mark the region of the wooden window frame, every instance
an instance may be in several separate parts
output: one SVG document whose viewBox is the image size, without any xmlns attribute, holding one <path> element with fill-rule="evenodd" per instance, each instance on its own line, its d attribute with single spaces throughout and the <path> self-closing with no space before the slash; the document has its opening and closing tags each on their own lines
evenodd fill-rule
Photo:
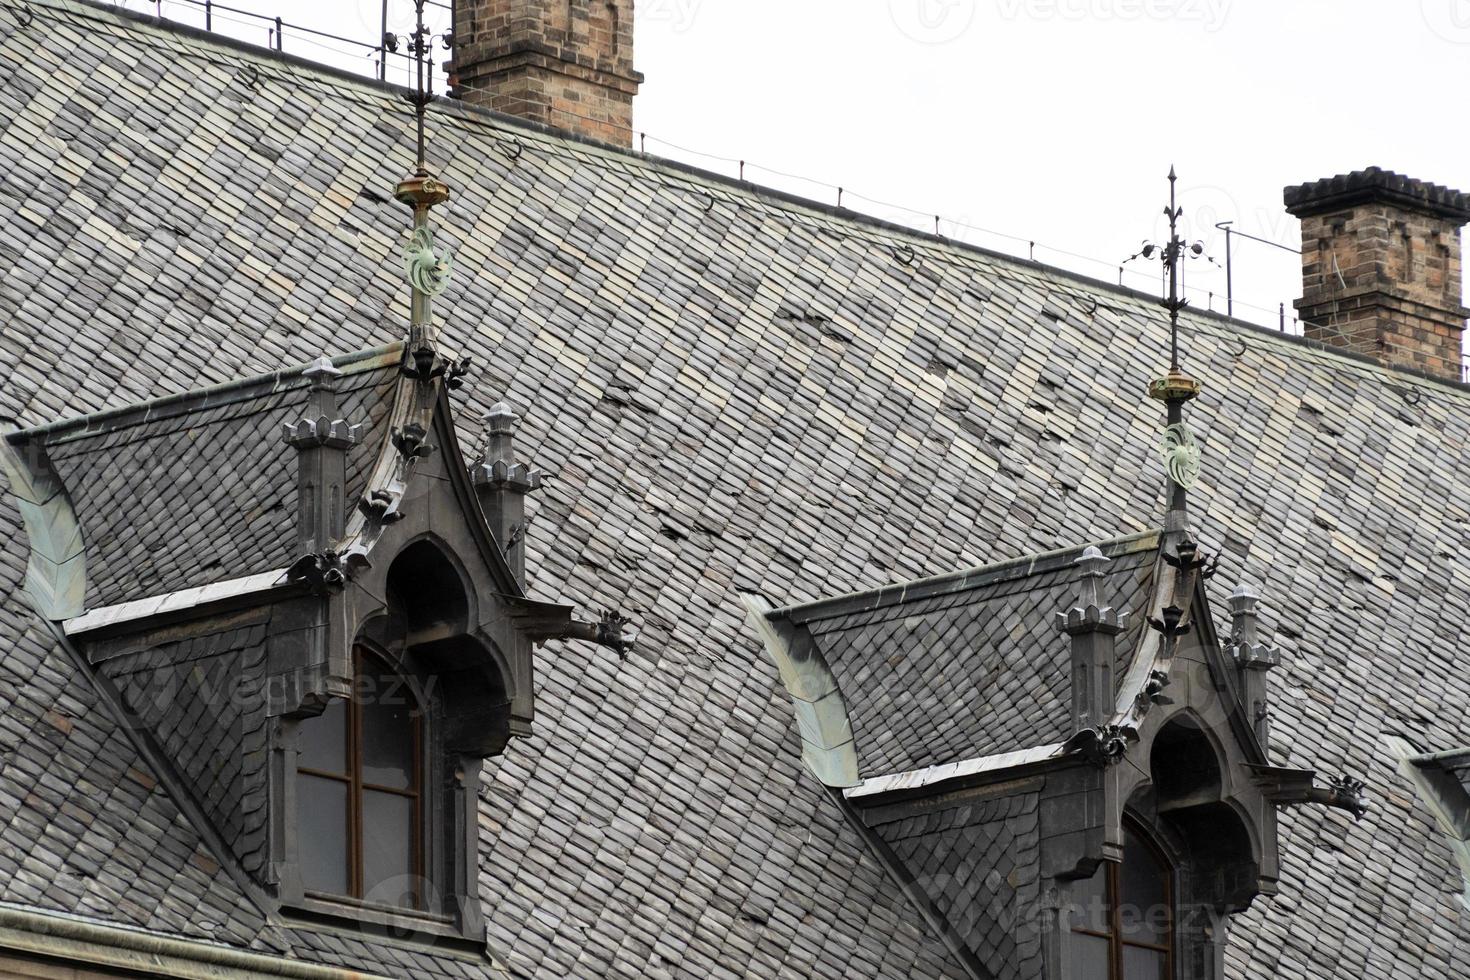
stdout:
<svg viewBox="0 0 1470 980">
<path fill-rule="evenodd" d="M 1164 944 L 1152 944 L 1124 938 L 1121 912 L 1122 862 L 1105 862 L 1108 932 L 1102 932 L 1076 925 L 1071 925 L 1071 931 L 1078 934 L 1104 939 L 1108 944 L 1108 975 L 1111 980 L 1124 980 L 1124 950 L 1129 947 L 1164 953 L 1166 979 L 1175 980 L 1175 870 L 1173 864 L 1145 830 L 1131 825 L 1128 833 L 1147 849 L 1162 872 L 1164 887 L 1164 902 L 1168 915 Z"/>
<path fill-rule="evenodd" d="M 402 911 L 427 912 L 422 888 L 425 844 L 423 829 L 424 709 L 407 678 L 384 656 L 360 644 L 353 649 L 354 683 L 352 696 L 346 700 L 346 773 L 335 773 L 298 765 L 297 774 L 329 780 L 347 786 L 347 827 L 348 893 L 343 895 L 307 891 L 308 896 L 333 900 L 349 899 L 364 902 L 363 798 L 364 790 L 411 799 L 412 904 Z M 362 732 L 363 714 L 360 693 L 363 661 L 370 658 L 376 662 L 379 676 L 393 677 L 408 694 L 412 735 L 412 770 L 409 788 L 405 790 L 365 782 L 362 773 Z"/>
</svg>

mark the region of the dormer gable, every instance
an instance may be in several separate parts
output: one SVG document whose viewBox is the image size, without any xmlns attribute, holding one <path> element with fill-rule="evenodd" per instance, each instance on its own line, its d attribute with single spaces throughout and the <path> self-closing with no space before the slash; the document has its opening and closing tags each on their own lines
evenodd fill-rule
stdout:
<svg viewBox="0 0 1470 980">
<path fill-rule="evenodd" d="M 485 514 L 518 515 L 540 479 L 513 458 L 505 411 L 497 411 L 484 454 L 471 458 L 459 446 L 450 383 L 462 369 L 438 355 L 426 365 L 400 344 L 7 437 L 6 461 L 31 494 L 34 599 L 91 668 L 113 707 L 150 746 L 161 773 L 256 895 L 283 914 L 314 922 L 342 920 L 484 949 L 477 880 L 479 765 L 534 725 L 534 647 L 548 638 L 579 637 L 626 649 L 620 618 L 577 623 L 570 608 L 527 597 L 514 522 L 493 529 Z M 69 536 L 44 534 L 47 528 L 75 528 Z"/>
<path fill-rule="evenodd" d="M 1219 964 L 1230 916 L 1277 889 L 1277 807 L 1319 801 L 1357 812 L 1357 786 L 1338 782 L 1319 785 L 1313 772 L 1274 767 L 1268 762 L 1269 670 L 1279 659 L 1255 629 L 1256 595 L 1239 589 L 1231 597 L 1232 629 L 1217 632 L 1210 605 L 1213 563 L 1184 531 L 1141 535 L 777 611 L 747 596 L 751 616 L 796 705 L 808 770 L 825 783 L 874 852 L 954 953 L 982 976 L 1075 977 L 1091 956 L 1173 957 L 1175 963 Z M 1154 880 L 1165 925 L 1146 943 L 1110 911 L 1091 908 L 1127 881 Z M 922 766 L 893 764 L 929 752 Z M 1218 976 L 1202 965 L 1184 978 Z"/>
</svg>

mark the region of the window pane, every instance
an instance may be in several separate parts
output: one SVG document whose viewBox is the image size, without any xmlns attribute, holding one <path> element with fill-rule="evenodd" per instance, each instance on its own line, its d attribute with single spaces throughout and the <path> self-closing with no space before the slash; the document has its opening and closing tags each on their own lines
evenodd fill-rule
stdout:
<svg viewBox="0 0 1470 980">
<path fill-rule="evenodd" d="M 1074 932 L 1070 937 L 1072 948 L 1072 969 L 1069 975 L 1075 980 L 1109 980 L 1110 969 L 1109 964 L 1110 949 L 1108 939 Z"/>
<path fill-rule="evenodd" d="M 1128 946 L 1123 946 L 1124 980 L 1168 980 L 1165 973 L 1167 959 L 1165 954 L 1158 951 Z"/>
<path fill-rule="evenodd" d="M 415 801 L 407 797 L 365 790 L 363 794 L 363 899 L 377 903 L 409 907 L 415 906 L 413 809 Z"/>
<path fill-rule="evenodd" d="M 1160 945 L 1167 944 L 1170 915 L 1168 904 L 1168 870 L 1161 864 L 1152 848 L 1132 834 L 1125 834 L 1125 852 L 1121 875 L 1121 901 L 1119 913 L 1123 939 Z"/>
<path fill-rule="evenodd" d="M 303 884 L 307 890 L 340 895 L 347 895 L 349 888 L 347 835 L 348 819 L 348 784 L 320 777 L 302 774 L 297 778 L 297 820 L 298 846 Z"/>
<path fill-rule="evenodd" d="M 364 783 L 399 789 L 409 789 L 413 786 L 414 738 L 413 699 L 407 683 L 392 675 L 381 675 L 365 671 L 358 686 L 362 729 L 362 778 Z"/>
<path fill-rule="evenodd" d="M 299 732 L 299 766 L 329 772 L 347 774 L 347 703 L 343 699 L 334 698 L 320 716 L 303 720 Z"/>
<path fill-rule="evenodd" d="M 1072 888 L 1072 906 L 1069 925 L 1074 928 L 1080 928 L 1103 933 L 1110 933 L 1106 885 L 1109 865 L 1102 864 L 1091 879 L 1074 881 Z"/>
</svg>

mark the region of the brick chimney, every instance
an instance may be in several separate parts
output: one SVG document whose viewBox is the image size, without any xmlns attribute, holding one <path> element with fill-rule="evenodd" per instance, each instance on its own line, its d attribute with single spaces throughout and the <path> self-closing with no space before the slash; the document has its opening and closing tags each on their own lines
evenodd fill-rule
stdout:
<svg viewBox="0 0 1470 980">
<path fill-rule="evenodd" d="M 626 147 L 632 145 L 632 101 L 644 76 L 633 68 L 633 0 L 460 0 L 455 5 L 454 44 L 448 70 L 452 92 L 463 100 L 599 141 Z"/>
<path fill-rule="evenodd" d="M 1295 303 L 1308 337 L 1332 346 L 1372 356 L 1387 365 L 1417 369 L 1449 380 L 1461 381 L 1462 339 L 1469 311 L 1462 304 L 1461 265 L 1461 227 L 1470 220 L 1470 198 L 1458 191 L 1373 168 L 1285 189 L 1286 211 L 1302 220 L 1303 297 Z"/>
</svg>

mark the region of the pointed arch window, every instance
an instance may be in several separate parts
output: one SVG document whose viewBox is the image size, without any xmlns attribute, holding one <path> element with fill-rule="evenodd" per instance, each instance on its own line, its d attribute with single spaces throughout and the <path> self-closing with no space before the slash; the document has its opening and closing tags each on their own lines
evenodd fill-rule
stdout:
<svg viewBox="0 0 1470 980">
<path fill-rule="evenodd" d="M 306 892 L 413 910 L 423 909 L 424 819 L 423 809 L 424 713 L 410 684 L 375 653 L 359 645 L 354 651 L 354 686 L 351 699 L 336 699 L 320 716 L 301 723 L 297 776 L 298 833 L 302 882 Z"/>
<path fill-rule="evenodd" d="M 1125 825 L 1123 862 L 1104 864 L 1091 879 L 1073 885 L 1072 950 L 1072 976 L 1078 980 L 1174 980 L 1174 872 L 1160 848 L 1136 827 Z"/>
</svg>

